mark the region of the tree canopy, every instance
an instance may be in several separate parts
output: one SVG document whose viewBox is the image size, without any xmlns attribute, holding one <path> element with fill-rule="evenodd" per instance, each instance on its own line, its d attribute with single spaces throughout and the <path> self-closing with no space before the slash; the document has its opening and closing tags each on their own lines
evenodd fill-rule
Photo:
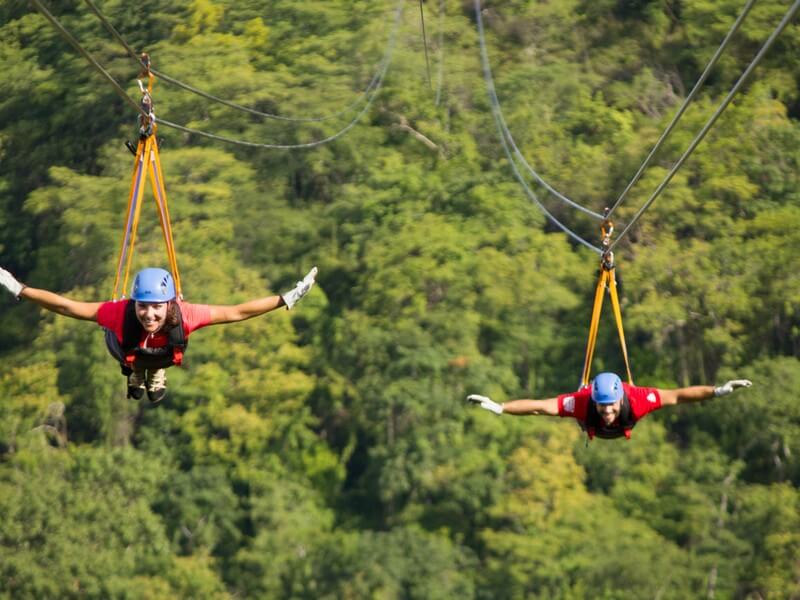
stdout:
<svg viewBox="0 0 800 600">
<path fill-rule="evenodd" d="M 579 382 L 598 257 L 553 226 L 522 191 L 502 150 L 483 76 L 473 2 L 424 2 L 427 40 L 422 39 L 417 3 L 405 3 L 386 76 L 372 104 L 345 134 L 315 148 L 287 150 L 239 147 L 159 125 L 160 148 L 184 293 L 191 303 L 228 304 L 283 291 L 315 264 L 319 283 L 295 310 L 194 333 L 185 368 L 169 369 L 169 396 L 158 408 L 130 400 L 99 328 L 0 297 L 0 598 L 792 598 L 800 596 L 800 409 L 794 398 L 800 379 L 800 24 L 791 23 L 717 124 L 616 251 L 627 338 L 637 384 L 667 387 L 750 378 L 754 387 L 726 399 L 657 412 L 637 426 L 630 441 L 589 443 L 573 422 L 499 417 L 466 407 L 466 394 L 539 398 L 573 390 Z M 739 0 L 707 0 L 485 0 L 482 15 L 497 96 L 520 153 L 555 188 L 596 211 L 613 204 L 674 114 L 741 9 Z M 110 299 L 133 159 L 122 142 L 136 137 L 136 113 L 29 3 L 13 0 L 0 5 L 0 57 L 7 73 L 0 97 L 0 264 L 26 283 L 89 302 Z M 261 119 L 157 80 L 153 93 L 156 116 L 210 133 L 267 144 L 302 144 L 332 136 L 357 118 L 385 57 L 398 5 L 394 1 L 182 0 L 171 2 L 102 0 L 96 5 L 136 51 L 148 51 L 156 69 L 218 97 L 264 112 L 308 121 Z M 614 217 L 628 223 L 714 111 L 787 9 L 785 1 L 757 2 L 697 98 Z M 135 99 L 137 66 L 83 2 L 46 2 L 47 7 Z M 150 189 L 146 191 L 133 268 L 167 263 Z M 558 219 L 595 244 L 598 224 L 560 202 L 531 179 L 529 185 Z M 602 321 L 593 371 L 623 369 L 609 314 Z"/>
</svg>

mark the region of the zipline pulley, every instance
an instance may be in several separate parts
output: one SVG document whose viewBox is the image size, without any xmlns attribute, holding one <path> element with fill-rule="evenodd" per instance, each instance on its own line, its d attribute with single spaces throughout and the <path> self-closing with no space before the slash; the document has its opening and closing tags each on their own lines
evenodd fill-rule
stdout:
<svg viewBox="0 0 800 600">
<path fill-rule="evenodd" d="M 614 223 L 608 218 L 609 210 L 607 206 L 604 211 L 604 217 L 600 226 L 601 232 L 601 242 L 602 258 L 603 262 L 609 269 L 613 269 L 614 265 L 614 257 L 613 253 L 610 249 L 611 245 L 611 237 L 614 231 Z"/>
</svg>

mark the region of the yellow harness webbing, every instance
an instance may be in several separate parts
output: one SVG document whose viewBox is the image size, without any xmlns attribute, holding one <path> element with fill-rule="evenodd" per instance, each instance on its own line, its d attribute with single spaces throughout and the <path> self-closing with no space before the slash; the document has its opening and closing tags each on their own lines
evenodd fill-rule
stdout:
<svg viewBox="0 0 800 600">
<path fill-rule="evenodd" d="M 633 381 L 625 339 L 620 305 L 619 301 L 612 254 L 608 252 L 601 261 L 600 271 L 596 287 L 583 370 L 581 381 L 583 386 L 588 385 L 599 326 L 600 317 L 604 298 L 604 291 L 608 289 L 611 301 L 627 373 L 628 384 L 633 385 Z M 602 229 L 603 235 L 603 245 L 607 247 L 610 241 L 610 237 L 613 230 L 613 224 L 607 221 L 603 225 Z"/>
<path fill-rule="evenodd" d="M 123 277 L 122 286 L 123 293 L 127 289 L 129 272 L 134 248 L 143 192 L 143 180 L 145 171 L 144 164 L 144 159 L 147 149 L 147 141 L 139 140 L 132 176 L 127 207 L 127 218 L 124 232 L 120 246 L 119 255 L 112 299 L 117 301 L 120 282 L 120 278 Z"/>
<path fill-rule="evenodd" d="M 168 202 L 156 135 L 157 126 L 152 115 L 152 100 L 149 95 L 152 90 L 154 78 L 149 69 L 139 76 L 148 76 L 148 85 L 146 89 L 139 81 L 143 96 L 143 106 L 147 105 L 150 110 L 150 116 L 145 124 L 151 127 L 147 137 L 140 137 L 137 147 L 128 200 L 126 224 L 120 247 L 112 299 L 117 300 L 121 289 L 124 298 L 124 290 L 128 289 L 128 282 L 135 245 L 145 181 L 149 172 L 152 192 L 157 206 L 158 214 L 167 252 L 168 260 L 175 284 L 178 298 L 183 297 L 168 207 Z M 149 56 L 142 54 L 145 63 L 149 68 Z"/>
<path fill-rule="evenodd" d="M 182 297 L 181 285 L 169 213 L 168 202 L 158 148 L 154 133 L 151 137 L 150 154 L 151 187 L 159 210 L 159 218 L 166 247 L 171 271 L 174 279 L 178 298 Z"/>
</svg>

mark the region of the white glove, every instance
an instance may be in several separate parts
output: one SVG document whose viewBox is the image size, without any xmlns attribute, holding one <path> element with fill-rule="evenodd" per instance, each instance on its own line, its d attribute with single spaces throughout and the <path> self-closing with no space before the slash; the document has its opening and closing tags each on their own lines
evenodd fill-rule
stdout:
<svg viewBox="0 0 800 600">
<path fill-rule="evenodd" d="M 6 270 L 0 267 L 0 285 L 4 286 L 7 290 L 18 299 L 21 292 L 25 286 L 18 281 Z"/>
<path fill-rule="evenodd" d="M 489 397 L 476 394 L 467 396 L 467 400 L 472 403 L 479 404 L 481 408 L 488 410 L 499 415 L 503 413 L 503 406 L 491 400 Z"/>
<path fill-rule="evenodd" d="M 735 389 L 743 387 L 748 387 L 752 386 L 752 382 L 750 380 L 742 379 L 740 380 L 730 380 L 721 386 L 714 388 L 714 397 L 720 397 L 732 393 Z"/>
<path fill-rule="evenodd" d="M 315 265 L 303 279 L 302 281 L 297 282 L 295 288 L 281 295 L 288 309 L 291 309 L 299 300 L 305 296 L 315 283 L 315 278 L 317 274 L 317 268 Z"/>
</svg>

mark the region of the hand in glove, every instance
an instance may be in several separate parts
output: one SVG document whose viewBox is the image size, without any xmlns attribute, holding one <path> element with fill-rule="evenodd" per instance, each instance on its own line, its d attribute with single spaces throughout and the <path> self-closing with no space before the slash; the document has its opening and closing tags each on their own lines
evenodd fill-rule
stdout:
<svg viewBox="0 0 800 600">
<path fill-rule="evenodd" d="M 19 298 L 19 296 L 25 286 L 16 280 L 17 279 L 6 270 L 0 267 L 0 284 L 4 287 L 17 298 Z"/>
<path fill-rule="evenodd" d="M 480 405 L 480 407 L 499 415 L 503 413 L 503 406 L 491 400 L 489 397 L 476 394 L 468 395 L 466 399 L 470 402 Z"/>
<path fill-rule="evenodd" d="M 305 296 L 315 283 L 315 279 L 317 272 L 317 267 L 313 267 L 303 279 L 302 281 L 297 282 L 296 286 L 291 290 L 281 295 L 284 302 L 288 309 L 291 309 L 299 300 Z"/>
<path fill-rule="evenodd" d="M 723 396 L 731 393 L 738 388 L 744 387 L 748 387 L 752 386 L 752 382 L 750 380 L 743 379 L 739 380 L 731 380 L 720 386 L 714 389 L 714 396 L 717 397 Z"/>
</svg>

